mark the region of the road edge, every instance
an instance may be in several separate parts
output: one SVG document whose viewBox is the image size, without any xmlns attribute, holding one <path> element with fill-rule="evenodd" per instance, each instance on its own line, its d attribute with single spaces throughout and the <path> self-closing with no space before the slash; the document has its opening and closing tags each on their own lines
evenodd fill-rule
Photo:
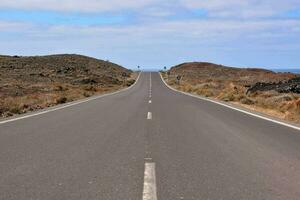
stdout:
<svg viewBox="0 0 300 200">
<path fill-rule="evenodd" d="M 47 110 L 42 110 L 34 112 L 35 113 L 27 113 L 23 115 L 25 116 L 18 116 L 8 119 L 0 120 L 0 125 L 15 121 L 16 121 L 32 117 L 52 112 L 66 108 L 84 103 L 98 99 L 109 96 L 117 94 L 128 90 L 132 88 L 136 85 L 140 78 L 140 76 L 142 73 L 143 72 L 139 72 L 139 74 L 135 82 L 131 86 L 111 93 L 97 95 L 92 97 L 81 100 L 79 100 L 56 106 L 48 108 L 45 109 Z"/>
<path fill-rule="evenodd" d="M 170 89 L 176 92 L 189 96 L 206 101 L 207 101 L 223 106 L 231 109 L 237 111 L 262 119 L 284 126 L 300 131 L 300 126 L 295 125 L 284 122 L 264 116 L 245 110 L 227 104 L 217 101 L 207 98 L 197 95 L 181 91 L 178 90 L 168 85 L 162 76 L 163 75 L 159 72 L 160 77 L 164 84 Z"/>
</svg>

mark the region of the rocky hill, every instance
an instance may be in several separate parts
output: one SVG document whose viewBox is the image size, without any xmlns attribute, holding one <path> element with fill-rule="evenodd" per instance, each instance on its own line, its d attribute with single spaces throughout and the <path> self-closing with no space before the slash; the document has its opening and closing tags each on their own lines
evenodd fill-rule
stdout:
<svg viewBox="0 0 300 200">
<path fill-rule="evenodd" d="M 78 55 L 52 55 L 50 56 L 20 57 L 16 56 L 11 57 L 9 56 L 0 56 L 0 75 L 1 79 L 5 79 L 9 78 L 27 82 L 60 82 L 74 84 L 88 83 L 89 82 L 99 85 L 116 84 L 120 84 L 120 80 L 122 80 L 122 73 L 125 72 L 129 77 L 131 71 L 113 63 L 84 56 Z"/>
<path fill-rule="evenodd" d="M 224 66 L 211 63 L 203 62 L 195 62 L 191 63 L 185 63 L 175 66 L 170 69 L 170 74 L 178 74 L 182 75 L 184 79 L 189 80 L 206 80 L 210 79 L 217 80 L 227 80 L 236 81 L 241 83 L 243 82 L 246 84 L 254 84 L 258 82 L 274 82 L 287 80 L 295 77 L 298 75 L 287 73 L 276 73 L 272 71 L 264 69 L 254 68 L 237 68 Z"/>
<path fill-rule="evenodd" d="M 0 56 L 0 116 L 9 116 L 17 113 L 21 113 L 54 105 L 58 103 L 62 103 L 93 95 L 93 94 L 111 91 L 124 87 L 124 77 L 128 80 L 126 84 L 131 85 L 134 80 L 130 80 L 133 72 L 114 63 L 80 55 L 70 55 L 64 54 L 62 55 L 38 56 L 23 57 L 19 56 Z"/>
<path fill-rule="evenodd" d="M 192 63 L 185 63 L 172 67 L 164 76 L 169 84 L 178 89 L 183 91 L 230 102 L 252 109 L 282 118 L 300 123 L 300 74 L 284 73 L 277 73 L 269 70 L 254 68 L 238 68 L 228 67 L 211 63 L 201 62 L 194 62 Z M 181 77 L 180 81 L 177 80 L 177 77 Z"/>
</svg>

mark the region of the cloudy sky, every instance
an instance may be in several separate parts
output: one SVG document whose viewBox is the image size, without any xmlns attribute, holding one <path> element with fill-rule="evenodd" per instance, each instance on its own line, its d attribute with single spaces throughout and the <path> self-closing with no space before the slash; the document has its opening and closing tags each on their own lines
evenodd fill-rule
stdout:
<svg viewBox="0 0 300 200">
<path fill-rule="evenodd" d="M 175 0 L 60 0 L 0 0 L 0 54 L 17 55 L 39 55 L 65 53 L 76 53 L 110 60 L 130 68 L 135 68 L 138 64 L 145 68 L 160 68 L 188 61 L 208 61 L 233 66 L 279 68 L 300 68 L 300 0 Z"/>
</svg>

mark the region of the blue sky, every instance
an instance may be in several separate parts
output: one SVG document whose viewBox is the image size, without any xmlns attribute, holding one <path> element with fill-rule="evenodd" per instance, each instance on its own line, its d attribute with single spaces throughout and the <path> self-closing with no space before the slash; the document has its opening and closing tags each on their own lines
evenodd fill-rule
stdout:
<svg viewBox="0 0 300 200">
<path fill-rule="evenodd" d="M 113 0 L 107 1 L 95 0 L 0 0 L 0 54 L 17 55 L 40 55 L 64 53 L 77 53 L 112 61 L 133 69 L 138 65 L 146 69 L 168 67 L 184 62 L 193 61 L 207 61 L 231 66 L 246 67 L 287 68 L 300 68 L 300 0 L 226 0 L 171 0 L 167 1 L 157 0 Z"/>
</svg>

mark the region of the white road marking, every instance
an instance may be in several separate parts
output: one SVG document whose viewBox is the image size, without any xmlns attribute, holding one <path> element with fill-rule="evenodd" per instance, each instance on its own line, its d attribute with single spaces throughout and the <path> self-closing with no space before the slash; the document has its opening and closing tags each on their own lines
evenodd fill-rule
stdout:
<svg viewBox="0 0 300 200">
<path fill-rule="evenodd" d="M 152 76 L 151 75 L 152 73 L 150 71 L 150 92 L 152 88 Z"/>
<path fill-rule="evenodd" d="M 211 102 L 216 104 L 221 105 L 228 108 L 244 113 L 255 117 L 269 121 L 284 126 L 295 129 L 300 131 L 300 127 L 295 125 L 290 124 L 273 119 L 260 115 L 254 113 L 241 109 L 228 105 L 224 103 L 220 102 L 210 99 L 196 95 L 191 94 L 186 92 L 183 92 L 173 88 L 167 84 L 160 73 L 160 76 L 162 80 L 167 87 L 172 90 L 189 96 L 203 100 Z"/>
<path fill-rule="evenodd" d="M 152 163 L 145 163 L 144 179 L 143 194 L 143 200 L 157 200 L 157 196 L 156 181 L 155 167 L 155 163 L 151 162 Z"/>
<path fill-rule="evenodd" d="M 152 74 L 150 71 L 150 75 L 149 88 L 149 97 L 151 100 L 152 96 Z"/>
<path fill-rule="evenodd" d="M 23 116 L 10 119 L 6 120 L 0 121 L 0 125 L 3 124 L 11 122 L 28 118 L 44 114 L 55 111 L 63 109 L 69 107 L 84 103 L 98 99 L 108 96 L 114 95 L 118 93 L 123 92 L 130 89 L 135 86 L 139 79 L 141 74 L 141 72 L 140 72 L 138 77 L 134 84 L 129 87 L 122 90 L 111 93 L 105 94 L 98 96 L 93 97 L 83 100 L 79 100 L 77 101 L 64 104 L 64 105 L 53 108 L 48 109 L 43 111 L 37 111 L 36 113 L 30 114 Z"/>
<path fill-rule="evenodd" d="M 149 100 L 149 104 L 153 103 L 152 102 L 152 100 Z"/>
<path fill-rule="evenodd" d="M 152 113 L 150 112 L 148 112 L 147 117 L 148 120 L 151 120 L 152 118 Z"/>
</svg>

